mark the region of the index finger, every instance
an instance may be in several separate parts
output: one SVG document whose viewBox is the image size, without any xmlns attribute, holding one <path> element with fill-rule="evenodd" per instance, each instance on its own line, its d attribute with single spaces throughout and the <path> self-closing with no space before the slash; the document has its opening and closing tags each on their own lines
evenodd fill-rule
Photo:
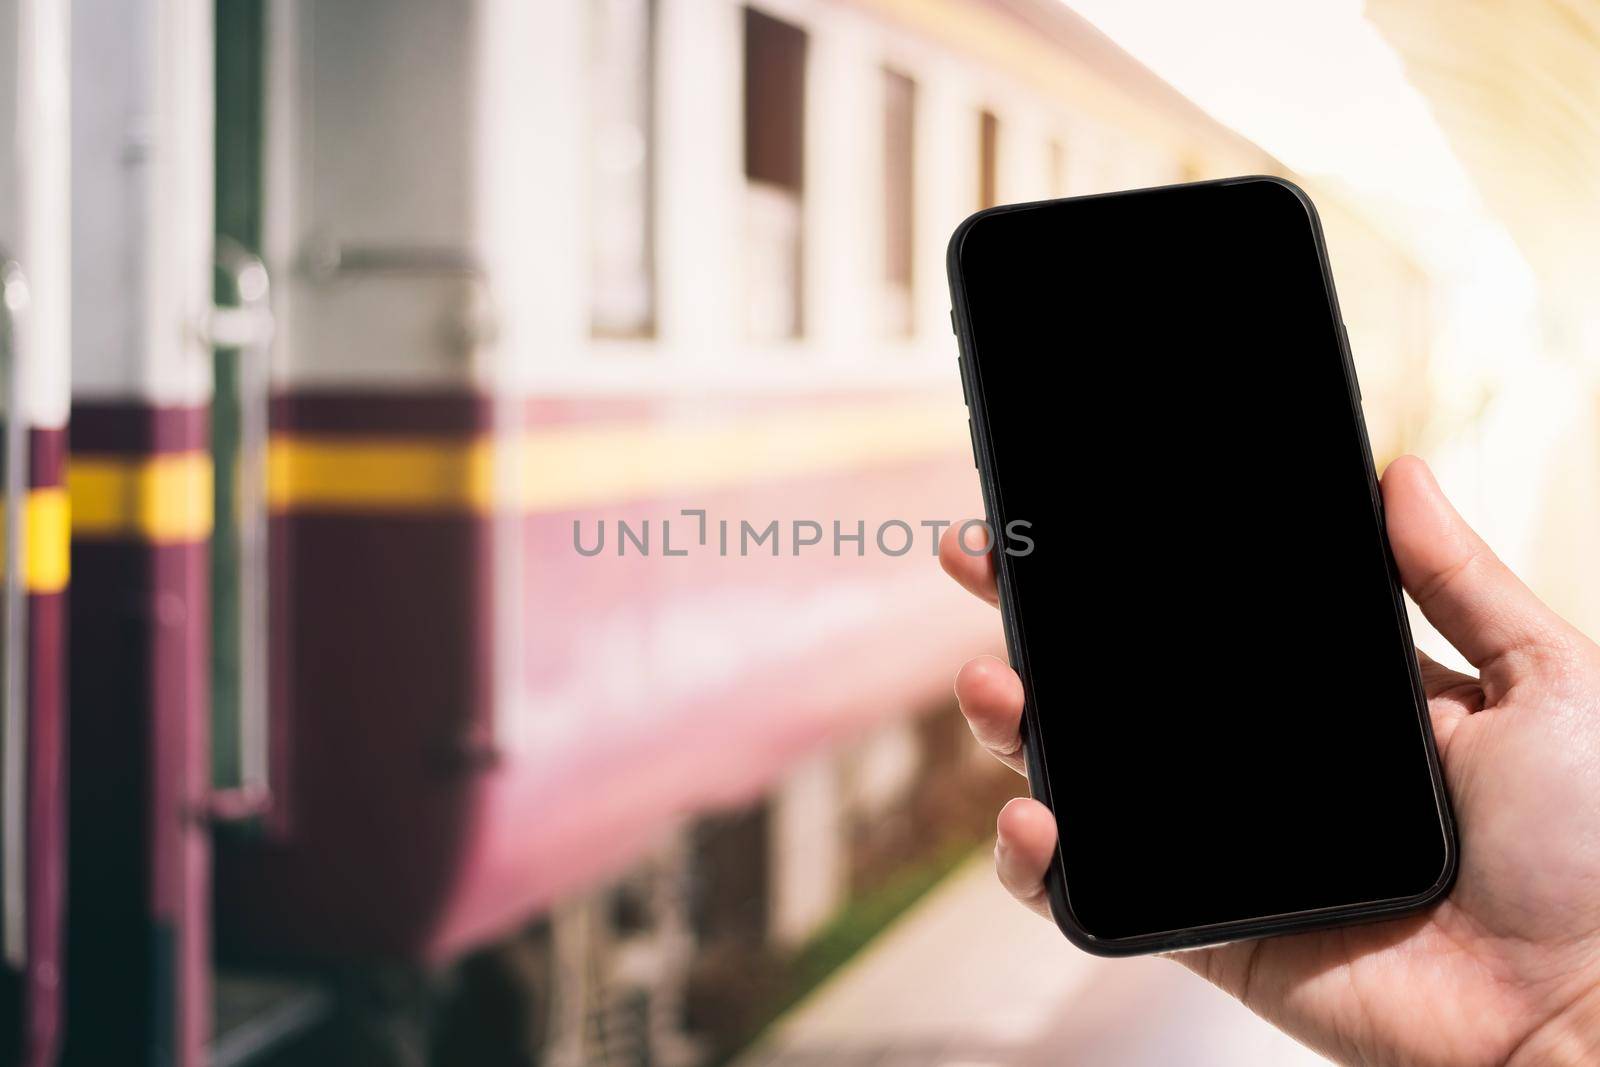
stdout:
<svg viewBox="0 0 1600 1067">
<path fill-rule="evenodd" d="M 939 556 L 942 568 L 963 587 L 989 604 L 998 606 L 998 595 L 993 562 L 989 549 L 987 530 L 976 522 L 965 522 L 947 528 L 941 537 L 939 548 Z"/>
</svg>

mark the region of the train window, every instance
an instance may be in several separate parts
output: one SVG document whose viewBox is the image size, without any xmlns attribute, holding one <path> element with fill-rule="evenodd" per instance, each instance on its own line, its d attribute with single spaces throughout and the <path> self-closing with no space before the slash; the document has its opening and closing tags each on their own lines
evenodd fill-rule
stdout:
<svg viewBox="0 0 1600 1067">
<path fill-rule="evenodd" d="M 654 145 L 653 86 L 654 0 L 598 0 L 592 5 L 590 186 L 593 197 L 590 214 L 591 268 L 590 332 L 596 337 L 641 337 L 654 333 L 656 312 L 653 188 Z"/>
<path fill-rule="evenodd" d="M 915 206 L 915 172 L 914 168 L 916 85 L 911 78 L 888 68 L 884 72 L 885 112 L 884 172 L 885 206 L 885 327 L 891 336 L 911 336 L 914 326 L 913 275 Z"/>
<path fill-rule="evenodd" d="M 978 205 L 980 209 L 995 206 L 998 202 L 998 177 L 999 119 L 993 112 L 985 110 L 980 113 L 979 146 L 979 198 Z"/>
<path fill-rule="evenodd" d="M 798 337 L 802 329 L 801 242 L 804 175 L 804 106 L 807 35 L 799 28 L 746 7 L 744 11 L 744 156 L 746 183 L 746 329 L 753 340 L 773 340 Z"/>
</svg>

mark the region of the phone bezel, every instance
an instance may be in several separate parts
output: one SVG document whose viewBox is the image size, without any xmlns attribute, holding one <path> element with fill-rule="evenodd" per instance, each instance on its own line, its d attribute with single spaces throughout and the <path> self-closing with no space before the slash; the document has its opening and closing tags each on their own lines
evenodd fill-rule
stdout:
<svg viewBox="0 0 1600 1067">
<path fill-rule="evenodd" d="M 1059 845 L 1045 881 L 1052 916 L 1064 935 L 1077 946 L 1099 956 L 1125 956 L 1173 950 L 1390 918 L 1426 909 L 1448 894 L 1458 871 L 1458 843 L 1452 810 L 1442 773 L 1398 573 L 1387 538 L 1379 481 L 1364 421 L 1358 383 L 1328 258 L 1320 219 L 1311 198 L 1295 183 L 1273 175 L 1247 175 L 1235 177 L 996 206 L 978 211 L 963 221 L 949 240 L 946 265 L 953 305 L 953 326 L 958 339 L 960 368 L 972 426 L 972 440 L 986 514 L 992 530 L 1003 530 L 1007 521 L 994 472 L 988 415 L 972 337 L 961 260 L 962 244 L 975 225 L 993 216 L 1086 200 L 1150 195 L 1196 187 L 1272 182 L 1292 192 L 1306 211 L 1341 356 L 1350 409 L 1364 453 L 1374 518 L 1380 531 L 1400 637 L 1409 651 L 1412 694 L 1422 730 L 1445 846 L 1445 865 L 1437 882 L 1420 894 L 1116 938 L 1097 937 L 1079 923 L 1071 908 Z M 1005 639 L 1010 657 L 1023 683 L 1025 699 L 1021 732 L 1030 793 L 1054 813 L 1021 621 L 1014 611 L 1013 577 L 1004 551 L 993 552 Z"/>
</svg>

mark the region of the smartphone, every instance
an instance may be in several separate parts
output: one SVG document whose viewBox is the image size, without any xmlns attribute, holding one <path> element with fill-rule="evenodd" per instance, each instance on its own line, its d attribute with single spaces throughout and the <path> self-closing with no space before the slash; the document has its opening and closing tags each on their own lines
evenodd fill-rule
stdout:
<svg viewBox="0 0 1600 1067">
<path fill-rule="evenodd" d="M 1023 740 L 1031 792 L 1056 815 L 1060 845 L 1046 881 L 1053 915 L 1068 939 L 1102 956 L 1153 952 L 1375 919 L 1426 908 L 1449 891 L 1456 869 L 1456 842 L 1348 348 L 1316 212 L 1305 192 L 1278 177 L 1245 177 L 986 209 L 963 222 L 950 241 L 947 260 L 976 465 L 980 470 L 1009 654 L 1025 688 Z"/>
</svg>

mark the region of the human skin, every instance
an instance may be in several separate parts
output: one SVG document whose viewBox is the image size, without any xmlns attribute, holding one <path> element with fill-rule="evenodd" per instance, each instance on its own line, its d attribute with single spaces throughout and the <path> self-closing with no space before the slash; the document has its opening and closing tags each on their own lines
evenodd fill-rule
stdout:
<svg viewBox="0 0 1600 1067">
<path fill-rule="evenodd" d="M 1571 1064 L 1600 1062 L 1600 649 L 1537 599 L 1454 511 L 1422 460 L 1402 456 L 1381 478 L 1388 533 L 1404 588 L 1431 623 L 1479 673 L 1473 678 L 1420 657 L 1434 732 L 1460 835 L 1459 875 L 1450 896 L 1425 913 L 1391 921 L 1243 942 L 1169 954 L 1286 1032 L 1336 1061 L 1353 1064 Z M 1001 761 L 1021 772 L 1022 683 L 1006 663 L 982 656 L 963 665 L 956 679 L 957 698 L 976 738 Z M 1048 919 L 1043 877 L 1056 847 L 1056 820 L 1040 803 L 1023 797 L 1006 804 L 997 821 L 996 869 L 1001 882 L 1021 903 Z M 962 586 L 992 604 L 998 603 L 991 558 L 964 549 L 956 526 L 940 541 L 941 564 Z M 1341 686 L 1336 671 L 1313 663 L 1304 672 L 1305 686 Z"/>
</svg>

